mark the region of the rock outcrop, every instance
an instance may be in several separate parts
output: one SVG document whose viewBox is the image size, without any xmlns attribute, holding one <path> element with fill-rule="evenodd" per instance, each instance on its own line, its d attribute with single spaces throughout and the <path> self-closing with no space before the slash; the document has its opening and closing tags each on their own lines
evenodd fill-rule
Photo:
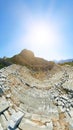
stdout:
<svg viewBox="0 0 73 130">
<path fill-rule="evenodd" d="M 40 80 L 35 78 L 31 73 L 31 72 L 27 67 L 13 64 L 13 65 L 4 68 L 0 70 L 0 88 L 1 92 L 0 97 L 0 130 L 3 130 L 10 129 L 9 125 L 10 126 L 14 126 L 15 124 L 15 129 L 22 130 L 31 130 L 29 129 L 36 130 L 72 130 L 73 128 L 73 88 L 72 83 L 73 85 L 73 67 L 68 67 L 66 66 L 62 68 L 63 69 L 55 73 L 52 77 L 44 79 L 43 81 Z M 13 115 L 18 115 L 15 113 L 23 113 L 21 117 L 18 119 L 19 116 L 16 118 L 19 122 L 14 123 L 14 118 L 12 120 Z M 20 121 L 21 118 L 21 123 Z M 13 124 L 10 123 L 12 123 L 13 121 Z M 70 84 L 70 88 L 69 86 Z M 3 104 L 3 108 L 2 106 Z"/>
<path fill-rule="evenodd" d="M 12 63 L 19 64 L 19 65 L 23 65 L 27 66 L 27 67 L 32 69 L 35 70 L 44 70 L 42 71 L 52 70 L 54 66 L 57 66 L 58 69 L 58 67 L 54 62 L 45 60 L 45 59 L 37 57 L 35 57 L 33 52 L 29 50 L 23 49 L 25 50 L 20 51 L 22 52 L 16 55 L 11 58 L 10 57 L 10 61 L 12 61 Z"/>
</svg>

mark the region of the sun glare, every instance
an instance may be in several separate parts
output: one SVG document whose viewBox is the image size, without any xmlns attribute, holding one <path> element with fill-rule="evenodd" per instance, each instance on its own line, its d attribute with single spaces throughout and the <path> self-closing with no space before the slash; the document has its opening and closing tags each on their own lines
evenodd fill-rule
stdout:
<svg viewBox="0 0 73 130">
<path fill-rule="evenodd" d="M 48 31 L 46 27 L 37 25 L 38 26 L 34 26 L 32 29 L 31 35 L 31 39 L 33 35 L 33 39 L 34 43 L 38 43 L 36 44 L 40 43 L 38 44 L 44 44 L 48 39 Z"/>
<path fill-rule="evenodd" d="M 53 28 L 51 24 L 46 24 L 46 22 L 42 23 L 43 22 L 39 23 L 37 22 L 36 24 L 36 22 L 30 27 L 29 32 L 29 40 L 33 46 L 35 43 L 35 46 L 44 47 L 46 43 L 46 46 L 48 43 L 50 47 L 51 46 L 55 44 L 55 42 L 57 42 L 58 37 L 56 31 L 54 27 Z"/>
<path fill-rule="evenodd" d="M 28 46 L 29 43 L 30 48 L 34 53 L 35 51 L 35 55 L 38 57 L 42 57 L 46 59 L 46 58 L 49 59 L 47 58 L 48 56 L 50 60 L 53 56 L 54 58 L 53 53 L 57 56 L 57 51 L 55 51 L 55 49 L 58 50 L 56 49 L 61 48 L 61 46 L 62 42 L 60 33 L 59 29 L 55 23 L 53 22 L 47 22 L 47 21 L 42 19 L 40 22 L 39 19 L 37 23 L 37 20 L 34 20 L 28 24 L 27 23 L 26 29 L 27 27 L 27 32 L 25 37 L 25 39 L 23 35 L 23 41 L 25 41 L 21 43 L 23 43 L 23 47 L 26 42 Z M 50 53 L 49 54 L 49 55 L 46 54 Z"/>
</svg>

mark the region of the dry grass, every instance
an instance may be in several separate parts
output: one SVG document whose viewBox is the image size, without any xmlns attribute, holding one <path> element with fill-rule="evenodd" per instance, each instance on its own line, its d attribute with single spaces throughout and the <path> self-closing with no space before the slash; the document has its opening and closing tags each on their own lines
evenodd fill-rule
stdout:
<svg viewBox="0 0 73 130">
<path fill-rule="evenodd" d="M 50 70 L 54 67 L 55 63 L 54 62 L 45 60 L 41 58 L 35 57 L 33 53 L 29 51 L 25 51 L 25 50 L 20 53 L 21 54 L 16 55 L 10 59 L 12 62 L 18 64 L 27 66 L 27 67 L 37 71 L 37 70 L 41 71 L 39 70 L 45 71 Z"/>
</svg>

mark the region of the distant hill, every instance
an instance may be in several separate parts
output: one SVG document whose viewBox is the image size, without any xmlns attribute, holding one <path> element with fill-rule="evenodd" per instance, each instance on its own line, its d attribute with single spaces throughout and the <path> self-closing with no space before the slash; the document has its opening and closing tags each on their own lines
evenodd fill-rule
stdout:
<svg viewBox="0 0 73 130">
<path fill-rule="evenodd" d="M 68 65 L 73 66 L 73 59 L 68 59 L 64 60 L 60 60 L 59 62 L 56 62 L 61 66 Z"/>
<path fill-rule="evenodd" d="M 55 63 L 51 61 L 48 61 L 42 58 L 35 57 L 33 52 L 29 50 L 23 49 L 25 50 L 23 50 L 18 54 L 9 59 L 9 61 L 11 61 L 13 63 L 27 66 L 28 68 L 32 68 L 34 70 L 47 70 L 45 71 L 50 70 L 55 66 Z"/>
<path fill-rule="evenodd" d="M 0 58 L 0 69 L 4 67 L 8 66 L 12 64 L 17 64 L 21 65 L 26 66 L 29 68 L 32 68 L 34 70 L 47 70 L 45 71 L 49 70 L 52 70 L 52 68 L 57 67 L 55 68 L 61 67 L 57 65 L 63 65 L 68 64 L 69 65 L 73 65 L 73 59 L 69 59 L 56 61 L 48 61 L 42 58 L 36 57 L 35 56 L 33 52 L 29 50 L 25 49 L 23 50 L 19 53 L 20 54 L 14 55 L 14 56 L 10 58 L 4 57 L 5 58 Z"/>
<path fill-rule="evenodd" d="M 41 74 L 41 77 L 44 73 L 42 72 L 45 72 L 46 75 L 46 71 L 50 76 L 50 74 L 54 74 L 56 72 L 61 69 L 60 65 L 59 65 L 52 61 L 48 61 L 42 58 L 36 57 L 35 56 L 33 52 L 29 50 L 25 49 L 23 50 L 18 54 L 13 56 L 14 57 L 8 58 L 1 58 L 0 61 L 0 69 L 4 67 L 8 66 L 12 64 L 16 64 L 25 66 L 32 70 L 33 72 L 36 71 Z"/>
<path fill-rule="evenodd" d="M 73 62 L 73 59 L 65 59 L 67 60 L 61 60 L 57 62 L 59 63 L 64 63 Z"/>
</svg>

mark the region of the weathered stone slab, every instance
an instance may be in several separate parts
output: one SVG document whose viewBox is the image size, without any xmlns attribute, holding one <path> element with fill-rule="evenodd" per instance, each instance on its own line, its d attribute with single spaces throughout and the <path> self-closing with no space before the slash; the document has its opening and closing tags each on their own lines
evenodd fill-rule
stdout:
<svg viewBox="0 0 73 130">
<path fill-rule="evenodd" d="M 8 128 L 14 129 L 18 126 L 22 119 L 24 115 L 23 113 L 19 111 L 20 112 L 17 112 L 12 115 L 10 120 L 8 124 Z"/>
<path fill-rule="evenodd" d="M 31 124 L 25 123 L 24 121 L 20 123 L 19 128 L 23 130 L 54 130 L 50 127 L 50 129 L 47 127 L 43 128 L 38 126 L 34 126 Z"/>
<path fill-rule="evenodd" d="M 0 115 L 2 113 L 9 108 L 9 106 L 8 102 L 2 101 L 0 103 Z"/>
</svg>

